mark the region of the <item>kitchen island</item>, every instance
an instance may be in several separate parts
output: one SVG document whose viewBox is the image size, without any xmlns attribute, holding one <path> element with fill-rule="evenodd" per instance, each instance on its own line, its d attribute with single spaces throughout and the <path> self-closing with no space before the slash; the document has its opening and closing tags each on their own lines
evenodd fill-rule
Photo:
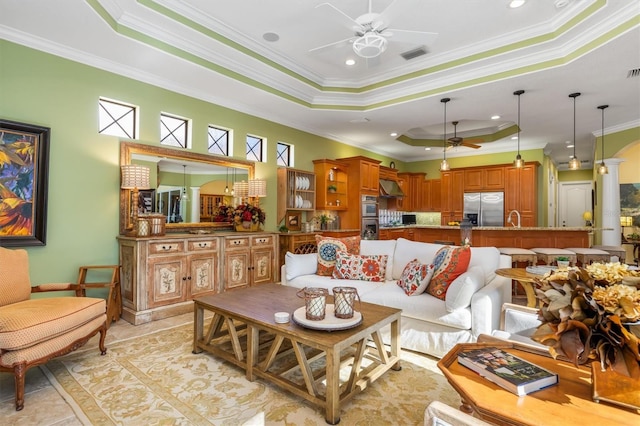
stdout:
<svg viewBox="0 0 640 426">
<path fill-rule="evenodd" d="M 477 246 L 525 248 L 546 247 L 550 248 L 589 247 L 590 235 L 595 228 L 586 227 L 472 227 L 472 245 Z M 421 242 L 449 241 L 460 244 L 460 226 L 442 226 L 408 225 L 380 229 L 380 239 L 393 239 L 401 237 Z"/>
</svg>

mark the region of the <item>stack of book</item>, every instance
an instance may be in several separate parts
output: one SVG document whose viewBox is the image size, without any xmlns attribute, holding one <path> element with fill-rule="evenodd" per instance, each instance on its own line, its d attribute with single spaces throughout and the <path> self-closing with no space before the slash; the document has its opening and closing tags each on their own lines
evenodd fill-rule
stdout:
<svg viewBox="0 0 640 426">
<path fill-rule="evenodd" d="M 511 354 L 497 347 L 486 347 L 482 348 L 463 350 L 458 353 L 458 362 L 505 389 L 519 396 L 524 395 L 558 383 L 558 375 L 543 368 Z"/>
</svg>

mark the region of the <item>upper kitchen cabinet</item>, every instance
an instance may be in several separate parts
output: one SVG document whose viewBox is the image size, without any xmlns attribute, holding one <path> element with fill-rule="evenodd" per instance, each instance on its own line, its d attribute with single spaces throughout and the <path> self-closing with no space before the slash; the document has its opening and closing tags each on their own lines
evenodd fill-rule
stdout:
<svg viewBox="0 0 640 426">
<path fill-rule="evenodd" d="M 464 180 L 464 170 L 452 170 L 450 171 L 441 173 L 441 224 L 446 225 L 451 221 L 461 221 L 463 214 Z"/>
<path fill-rule="evenodd" d="M 316 208 L 320 210 L 347 210 L 349 203 L 349 179 L 348 166 L 340 162 L 326 159 L 313 160 L 315 173 L 317 177 Z"/>
<path fill-rule="evenodd" d="M 287 210 L 308 211 L 314 211 L 316 207 L 316 175 L 312 172 L 281 167 L 277 171 L 278 195 L 277 199 L 278 219 L 280 221 L 284 218 Z"/>
<path fill-rule="evenodd" d="M 349 166 L 349 176 L 352 180 L 351 189 L 356 189 L 359 195 L 370 195 L 379 196 L 380 161 L 360 156 L 351 157 L 336 159 L 339 161 Z"/>
<path fill-rule="evenodd" d="M 409 211 L 424 211 L 424 197 L 423 190 L 426 174 L 424 173 L 400 173 L 397 175 L 407 183 L 406 190 L 403 187 L 404 197 L 402 205 L 402 210 Z"/>
<path fill-rule="evenodd" d="M 465 169 L 464 176 L 464 192 L 488 191 L 503 190 L 505 187 L 505 167 L 503 166 L 494 167 L 488 166 L 482 166 L 484 167 L 470 168 Z"/>
<path fill-rule="evenodd" d="M 423 182 L 422 193 L 422 200 L 423 202 L 421 211 L 432 212 L 440 212 L 442 207 L 441 192 L 441 179 L 430 179 Z"/>
<path fill-rule="evenodd" d="M 521 215 L 521 227 L 537 227 L 537 171 L 540 163 L 536 162 L 527 162 L 523 168 L 505 167 L 505 224 L 510 211 L 517 210 Z"/>
</svg>

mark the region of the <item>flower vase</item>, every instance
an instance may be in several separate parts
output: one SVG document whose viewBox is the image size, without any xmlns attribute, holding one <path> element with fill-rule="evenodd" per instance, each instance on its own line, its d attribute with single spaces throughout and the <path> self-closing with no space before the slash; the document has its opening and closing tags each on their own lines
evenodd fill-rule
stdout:
<svg viewBox="0 0 640 426">
<path fill-rule="evenodd" d="M 322 222 L 320 225 L 320 229 L 323 230 L 327 230 L 327 224 L 326 222 Z"/>
<path fill-rule="evenodd" d="M 258 231 L 260 227 L 260 223 L 255 223 L 251 221 L 244 221 L 240 223 L 236 223 L 235 228 L 236 231 L 241 232 L 254 232 Z"/>
</svg>

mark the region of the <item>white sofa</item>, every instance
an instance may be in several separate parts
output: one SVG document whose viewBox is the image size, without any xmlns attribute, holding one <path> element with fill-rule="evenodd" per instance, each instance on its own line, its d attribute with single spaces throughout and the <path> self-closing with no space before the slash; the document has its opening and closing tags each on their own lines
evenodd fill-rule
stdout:
<svg viewBox="0 0 640 426">
<path fill-rule="evenodd" d="M 397 240 L 361 240 L 360 255 L 385 254 L 389 255 L 384 282 L 334 279 L 316 274 L 316 254 L 295 255 L 288 252 L 281 273 L 281 284 L 299 288 L 316 287 L 331 289 L 338 286 L 350 286 L 356 288 L 362 301 L 402 309 L 401 330 L 401 347 L 439 357 L 443 357 L 456 343 L 475 342 L 480 334 L 490 334 L 499 327 L 501 308 L 504 303 L 511 302 L 511 281 L 495 274 L 495 269 L 511 267 L 511 256 L 501 255 L 496 247 L 472 247 L 469 268 L 451 284 L 444 301 L 425 293 L 409 296 L 396 284 L 407 264 L 415 258 L 424 263 L 430 263 L 442 245 L 437 244 L 416 242 L 401 238 Z M 389 342 L 388 329 L 383 338 Z"/>
</svg>

